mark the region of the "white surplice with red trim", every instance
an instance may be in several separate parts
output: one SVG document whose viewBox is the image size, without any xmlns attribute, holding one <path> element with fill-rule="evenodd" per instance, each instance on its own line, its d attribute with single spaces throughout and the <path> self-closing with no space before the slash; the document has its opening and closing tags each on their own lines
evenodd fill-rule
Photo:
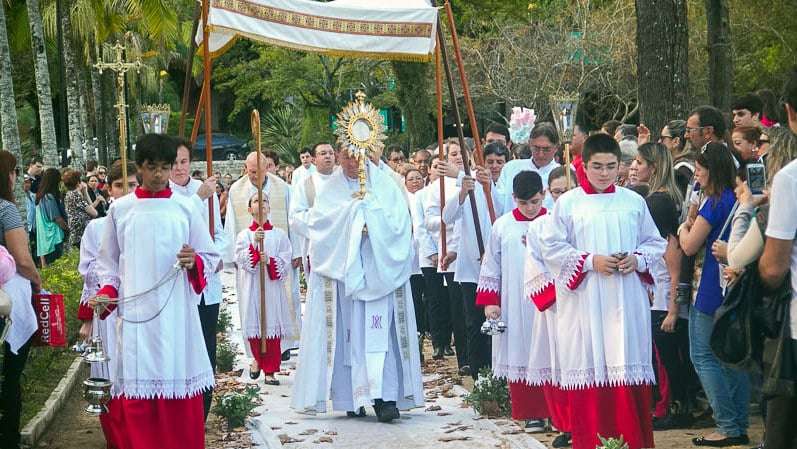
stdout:
<svg viewBox="0 0 797 449">
<path fill-rule="evenodd" d="M 290 336 L 299 331 L 293 327 L 294 321 L 289 307 L 285 280 L 287 271 L 291 269 L 292 249 L 287 233 L 279 228 L 274 228 L 267 221 L 263 227 L 265 231 L 263 245 L 265 254 L 268 259 L 266 266 L 267 270 L 265 281 L 266 312 L 266 338 Z M 240 284 L 242 296 L 238 298 L 240 302 L 247 302 L 243 325 L 244 344 L 248 345 L 248 338 L 257 338 L 261 337 L 260 320 L 260 303 L 258 266 L 261 262 L 260 253 L 255 249 L 259 246 L 254 236 L 257 226 L 254 222 L 249 228 L 241 231 L 237 237 L 235 249 L 235 261 L 240 270 Z M 282 351 L 290 348 L 285 346 Z"/>
<path fill-rule="evenodd" d="M 193 204 L 179 195 L 171 195 L 169 188 L 154 194 L 139 188 L 135 192 L 116 200 L 109 209 L 97 262 L 98 282 L 103 286 L 98 293 L 123 298 L 150 290 L 171 271 L 183 244 L 191 246 L 196 252 L 196 266 L 191 270 L 178 272 L 175 277 L 153 291 L 134 300 L 119 304 L 114 323 L 117 338 L 115 347 L 109 348 L 114 397 L 155 400 L 193 398 L 214 385 L 214 377 L 205 346 L 197 309 L 201 292 L 220 260 L 201 215 L 197 213 Z"/>
<path fill-rule="evenodd" d="M 524 266 L 521 262 L 525 256 L 525 237 L 530 219 L 522 215 L 517 208 L 498 218 L 493 225 L 490 238 L 486 245 L 481 267 L 477 289 L 476 304 L 480 306 L 497 305 L 501 307 L 501 318 L 507 325 L 506 332 L 492 337 L 492 367 L 494 375 L 512 382 L 527 382 L 527 371 L 530 347 L 536 345 L 531 333 L 533 322 L 539 318 L 539 313 L 524 296 Z M 538 217 L 547 213 L 542 209 Z"/>
<path fill-rule="evenodd" d="M 566 192 L 555 205 L 550 224 L 543 227 L 541 234 L 541 251 L 547 267 L 555 280 L 557 365 L 553 373 L 554 383 L 564 389 L 571 389 L 654 384 L 655 378 L 652 366 L 650 309 L 646 284 L 653 283 L 648 271 L 651 262 L 662 257 L 667 243 L 659 234 L 643 198 L 631 190 L 612 186 L 602 194 L 595 194 L 590 185 Z M 611 255 L 620 252 L 637 255 L 638 267 L 637 273 L 605 275 L 592 271 L 592 255 Z"/>
</svg>

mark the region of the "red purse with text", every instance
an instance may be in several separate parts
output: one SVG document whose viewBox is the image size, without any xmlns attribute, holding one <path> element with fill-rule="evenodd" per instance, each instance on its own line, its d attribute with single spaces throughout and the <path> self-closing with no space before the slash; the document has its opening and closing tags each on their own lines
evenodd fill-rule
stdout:
<svg viewBox="0 0 797 449">
<path fill-rule="evenodd" d="M 67 343 L 67 328 L 66 324 L 64 300 L 63 295 L 50 293 L 33 294 L 33 304 L 37 319 L 38 329 L 33 337 L 33 346 L 39 346 L 64 347 Z"/>
</svg>

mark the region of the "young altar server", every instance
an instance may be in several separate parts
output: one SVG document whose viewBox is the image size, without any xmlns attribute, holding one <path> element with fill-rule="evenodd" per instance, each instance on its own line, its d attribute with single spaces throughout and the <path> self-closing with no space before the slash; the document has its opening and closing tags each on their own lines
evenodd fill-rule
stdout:
<svg viewBox="0 0 797 449">
<path fill-rule="evenodd" d="M 569 391 L 574 449 L 593 449 L 599 442 L 598 435 L 605 437 L 623 437 L 631 449 L 653 448 L 651 387 L 655 379 L 652 367 L 649 301 L 645 283 L 652 282 L 648 269 L 652 261 L 662 258 L 667 244 L 659 234 L 643 198 L 631 190 L 614 186 L 620 163 L 620 148 L 611 136 L 598 134 L 587 138 L 583 152 L 586 178 L 581 186 L 564 194 L 555 205 L 550 225 L 543 228 L 541 237 L 543 258 L 555 280 L 557 315 L 556 343 L 558 357 L 555 378 L 556 385 Z"/>
<path fill-rule="evenodd" d="M 492 367 L 494 375 L 508 380 L 513 420 L 527 420 L 527 429 L 538 432 L 545 431 L 544 419 L 550 417 L 541 386 L 533 386 L 526 382 L 530 348 L 539 344 L 531 338 L 532 323 L 539 318 L 539 313 L 524 296 L 524 266 L 521 262 L 525 256 L 525 240 L 529 223 L 545 215 L 547 210 L 541 205 L 546 196 L 540 175 L 532 171 L 521 171 L 513 180 L 513 197 L 516 208 L 497 219 L 493 226 L 490 238 L 486 245 L 480 272 L 475 305 L 484 307 L 486 318 L 501 319 L 507 324 L 506 332 L 492 337 Z"/>
<path fill-rule="evenodd" d="M 235 249 L 235 260 L 241 272 L 240 276 L 242 297 L 238 301 L 247 303 L 243 324 L 245 342 L 250 348 L 259 368 L 257 372 L 250 373 L 251 377 L 256 379 L 261 369 L 265 374 L 265 385 L 280 385 L 274 374 L 280 371 L 282 338 L 297 332 L 292 326 L 291 312 L 288 306 L 286 284 L 286 270 L 291 269 L 292 249 L 290 241 L 286 232 L 272 226 L 267 219 L 270 210 L 268 197 L 264 195 L 260 204 L 256 192 L 249 200 L 249 211 L 253 218 L 251 225 L 238 234 Z M 261 351 L 260 288 L 265 289 L 266 309 L 266 352 Z M 266 274 L 265 285 L 261 287 L 259 283 L 259 269 L 260 264 L 265 264 Z M 261 212 L 264 219 L 263 223 L 257 222 Z"/>
<path fill-rule="evenodd" d="M 148 134 L 138 138 L 136 145 L 136 164 L 142 184 L 132 193 L 114 201 L 109 210 L 97 261 L 99 284 L 103 286 L 96 295 L 99 301 L 114 300 L 108 308 L 118 310 L 114 322 L 117 344 L 109 349 L 112 387 L 108 413 L 102 416 L 114 430 L 109 446 L 121 449 L 200 449 L 204 447 L 203 392 L 214 385 L 214 376 L 205 347 L 197 308 L 199 296 L 220 261 L 204 221 L 191 202 L 181 196 L 173 195 L 169 187 L 169 175 L 175 160 L 178 141 L 166 135 Z M 108 319 L 106 312 L 100 318 Z"/>
<path fill-rule="evenodd" d="M 528 362 L 526 370 L 526 380 L 529 385 L 542 387 L 553 425 L 560 433 L 550 444 L 555 448 L 571 446 L 571 428 L 567 392 L 554 385 L 553 371 L 556 366 L 556 346 L 555 333 L 557 316 L 556 312 L 554 279 L 545 265 L 541 249 L 542 243 L 540 238 L 543 228 L 550 226 L 551 216 L 549 212 L 529 223 L 526 236 L 526 258 L 524 278 L 524 296 L 538 312 L 531 326 L 531 347 L 528 352 Z M 567 189 L 566 167 L 560 166 L 551 171 L 548 180 L 548 192 L 554 204 Z M 568 169 L 571 183 L 575 183 L 577 173 Z"/>
</svg>

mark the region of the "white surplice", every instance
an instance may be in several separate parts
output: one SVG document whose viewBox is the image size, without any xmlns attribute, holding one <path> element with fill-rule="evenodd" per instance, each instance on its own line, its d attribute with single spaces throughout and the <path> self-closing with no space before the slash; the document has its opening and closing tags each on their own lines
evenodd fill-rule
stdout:
<svg viewBox="0 0 797 449">
<path fill-rule="evenodd" d="M 116 348 L 109 348 L 114 397 L 124 396 L 129 399 L 179 399 L 193 397 L 214 385 L 214 376 L 205 346 L 197 308 L 199 298 L 185 271 L 178 272 L 176 276 L 155 290 L 128 302 L 123 299 L 148 291 L 168 274 L 177 262 L 176 256 L 184 243 L 190 245 L 203 262 L 203 272 L 198 274 L 208 280 L 221 260 L 214 246 L 202 217 L 196 212 L 193 204 L 177 194 L 167 198 L 139 198 L 135 192 L 114 201 L 109 210 L 97 261 L 97 270 L 100 285 L 114 287 L 122 299 L 114 323 L 117 337 Z"/>
<path fill-rule="evenodd" d="M 306 222 L 310 241 L 311 266 L 305 322 L 317 325 L 303 327 L 297 372 L 292 398 L 292 408 L 303 413 L 327 412 L 327 401 L 332 400 L 334 410 L 352 411 L 361 406 L 371 406 L 376 398 L 396 402 L 399 409 L 419 408 L 424 403 L 414 310 L 409 282 L 412 253 L 411 221 L 404 195 L 389 175 L 367 162 L 367 195 L 361 200 L 351 196 L 360 189 L 357 180 L 349 180 L 342 171 L 337 171 L 326 180 L 323 189 L 317 190 L 313 206 L 308 210 Z"/>
<path fill-rule="evenodd" d="M 270 258 L 269 263 L 273 263 L 275 271 L 279 275 L 279 279 L 272 279 L 266 274 L 265 281 L 266 317 L 266 338 L 290 336 L 297 332 L 288 304 L 286 287 L 283 275 L 291 268 L 292 250 L 287 234 L 279 228 L 273 228 L 265 232 L 263 244 L 266 257 Z M 235 247 L 236 263 L 241 271 L 241 291 L 243 296 L 238 298 L 239 303 L 246 303 L 246 315 L 243 322 L 244 345 L 248 346 L 248 338 L 257 338 L 261 337 L 260 320 L 260 293 L 258 265 L 252 265 L 250 247 L 258 248 L 255 238 L 255 232 L 250 229 L 245 229 L 239 233 Z M 288 348 L 281 344 L 283 351 Z"/>
<path fill-rule="evenodd" d="M 430 238 L 425 241 L 425 245 L 421 247 L 422 266 L 431 266 L 431 255 L 438 255 L 438 271 L 442 272 L 439 265 L 443 258 L 441 229 L 442 219 L 442 212 L 440 196 L 440 181 L 439 179 L 425 187 L 418 193 L 422 192 L 421 205 L 423 209 L 423 225 Z M 453 222 L 445 222 L 446 252 L 458 252 L 460 239 L 458 231 L 454 226 Z M 445 193 L 445 204 L 456 200 L 459 189 L 455 179 L 446 177 L 443 181 Z M 454 259 L 445 272 L 456 272 L 458 260 Z"/>
<path fill-rule="evenodd" d="M 659 234 L 643 198 L 630 190 L 618 186 L 614 192 L 589 194 L 581 186 L 564 194 L 555 205 L 550 224 L 542 229 L 542 254 L 546 264 L 556 281 L 556 336 L 558 363 L 554 376 L 559 386 L 569 389 L 653 384 L 655 379 L 651 363 L 652 357 L 650 310 L 647 289 L 642 280 L 654 260 L 662 257 L 667 244 Z M 637 255 L 638 268 L 637 273 L 605 275 L 592 271 L 592 255 L 612 255 L 618 251 Z"/>
</svg>

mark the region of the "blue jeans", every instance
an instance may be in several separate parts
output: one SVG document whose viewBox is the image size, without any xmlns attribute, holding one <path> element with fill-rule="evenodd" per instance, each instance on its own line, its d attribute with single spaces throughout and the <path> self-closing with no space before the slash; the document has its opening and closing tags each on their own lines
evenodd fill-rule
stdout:
<svg viewBox="0 0 797 449">
<path fill-rule="evenodd" d="M 747 434 L 748 422 L 748 409 L 750 397 L 750 384 L 749 375 L 745 372 L 732 369 L 725 366 L 717 359 L 710 347 L 710 338 L 713 327 L 713 316 L 699 311 L 694 307 L 690 307 L 689 326 L 690 352 L 691 359 L 712 408 L 718 432 L 728 437 L 735 437 Z"/>
</svg>

